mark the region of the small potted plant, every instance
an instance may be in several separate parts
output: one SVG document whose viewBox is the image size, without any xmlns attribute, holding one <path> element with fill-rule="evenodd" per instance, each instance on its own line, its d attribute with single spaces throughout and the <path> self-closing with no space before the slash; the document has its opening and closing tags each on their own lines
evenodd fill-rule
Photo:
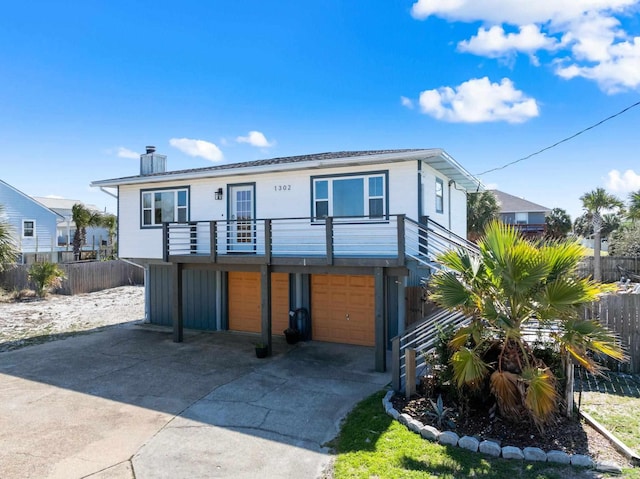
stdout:
<svg viewBox="0 0 640 479">
<path fill-rule="evenodd" d="M 300 332 L 299 330 L 295 328 L 290 327 L 284 330 L 284 332 L 285 338 L 288 344 L 296 344 L 300 339 Z"/>
<path fill-rule="evenodd" d="M 268 355 L 268 345 L 267 345 L 263 343 L 256 343 L 255 348 L 256 357 L 259 358 L 266 358 Z"/>
</svg>

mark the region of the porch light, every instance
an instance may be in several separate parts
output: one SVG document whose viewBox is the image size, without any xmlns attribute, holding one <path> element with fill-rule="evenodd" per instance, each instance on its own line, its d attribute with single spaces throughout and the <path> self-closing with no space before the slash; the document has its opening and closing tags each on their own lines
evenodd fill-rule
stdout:
<svg viewBox="0 0 640 479">
<path fill-rule="evenodd" d="M 222 200 L 223 198 L 223 190 L 220 186 L 215 192 L 215 199 L 218 200 Z"/>
</svg>

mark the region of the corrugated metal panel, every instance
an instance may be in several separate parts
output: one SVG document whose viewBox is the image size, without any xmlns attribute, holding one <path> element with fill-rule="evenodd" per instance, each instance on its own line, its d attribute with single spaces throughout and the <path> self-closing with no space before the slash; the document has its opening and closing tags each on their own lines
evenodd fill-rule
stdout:
<svg viewBox="0 0 640 479">
<path fill-rule="evenodd" d="M 216 330 L 216 315 L 215 292 L 216 280 L 214 271 L 196 270 L 185 270 L 183 274 L 183 317 L 184 327 L 188 329 Z M 167 326 L 172 326 L 172 306 L 171 302 L 172 288 L 171 267 L 167 265 L 153 265 L 149 266 L 149 310 L 150 323 Z"/>
</svg>

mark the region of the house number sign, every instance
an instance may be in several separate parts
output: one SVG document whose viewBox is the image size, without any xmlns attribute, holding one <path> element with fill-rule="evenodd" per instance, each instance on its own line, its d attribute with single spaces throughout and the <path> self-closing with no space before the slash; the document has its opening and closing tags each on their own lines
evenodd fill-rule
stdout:
<svg viewBox="0 0 640 479">
<path fill-rule="evenodd" d="M 274 188 L 275 191 L 290 191 L 291 189 L 291 185 L 287 185 L 283 184 L 284 185 L 275 185 Z"/>
</svg>

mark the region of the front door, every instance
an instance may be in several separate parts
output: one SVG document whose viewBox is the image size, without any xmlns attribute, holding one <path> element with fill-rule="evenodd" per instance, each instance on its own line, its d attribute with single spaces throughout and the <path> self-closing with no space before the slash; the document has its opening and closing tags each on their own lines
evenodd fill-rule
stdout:
<svg viewBox="0 0 640 479">
<path fill-rule="evenodd" d="M 254 185 L 235 185 L 229 187 L 229 216 L 230 222 L 228 232 L 228 245 L 229 251 L 238 252 L 255 252 L 255 236 Z"/>
</svg>

